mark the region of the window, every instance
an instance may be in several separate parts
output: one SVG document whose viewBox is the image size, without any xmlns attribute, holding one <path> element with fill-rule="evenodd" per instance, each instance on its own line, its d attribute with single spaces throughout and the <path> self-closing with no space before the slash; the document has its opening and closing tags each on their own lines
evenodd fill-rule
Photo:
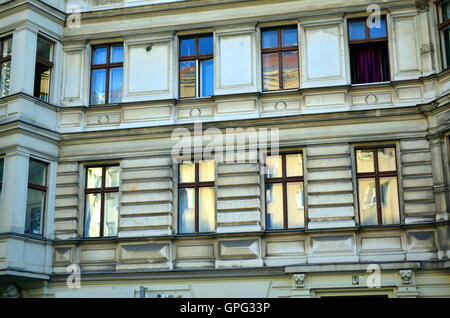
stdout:
<svg viewBox="0 0 450 318">
<path fill-rule="evenodd" d="M 214 72 L 213 35 L 202 35 L 200 36 L 193 36 L 180 38 L 179 59 L 179 94 L 180 98 L 187 98 L 213 96 L 214 92 Z"/>
<path fill-rule="evenodd" d="M 28 173 L 28 185 L 26 211 L 25 228 L 25 233 L 29 233 L 33 234 L 42 235 L 43 231 L 43 227 L 45 206 L 47 189 L 47 164 L 36 160 L 30 159 Z"/>
<path fill-rule="evenodd" d="M 360 149 L 356 149 L 356 163 L 358 190 L 359 209 L 360 225 L 398 224 L 400 216 L 399 207 L 398 184 L 396 162 L 396 152 L 395 147 L 378 147 L 380 148 Z"/>
<path fill-rule="evenodd" d="M 0 97 L 3 97 L 9 95 L 10 87 L 11 63 L 12 49 L 12 37 L 8 37 L 0 40 Z"/>
<path fill-rule="evenodd" d="M 34 88 L 34 96 L 42 100 L 42 101 L 49 102 L 50 91 L 51 73 L 53 66 L 53 43 L 38 36 L 37 40 L 36 63 L 35 75 Z"/>
<path fill-rule="evenodd" d="M 284 154 L 273 156 L 270 155 L 266 157 L 266 176 L 265 181 L 266 203 L 266 228 L 270 230 L 279 229 L 287 229 L 300 228 L 304 227 L 305 221 L 304 193 L 303 174 L 303 165 L 302 154 L 296 153 Z"/>
<path fill-rule="evenodd" d="M 446 68 L 450 66 L 450 0 L 445 0 L 438 4 L 439 23 L 438 28 L 440 32 L 441 41 L 443 49 L 444 68 Z"/>
<path fill-rule="evenodd" d="M 121 102 L 122 94 L 123 70 L 123 44 L 111 44 L 111 45 L 95 46 L 92 51 L 91 66 L 91 84 L 90 105 L 96 105 Z"/>
<path fill-rule="evenodd" d="M 389 81 L 390 79 L 387 27 L 386 29 L 386 19 L 384 16 L 379 19 L 379 25 L 369 28 L 365 19 L 357 20 L 349 20 L 348 24 L 350 55 L 352 83 L 354 84 L 380 82 Z"/>
<path fill-rule="evenodd" d="M 86 176 L 85 203 L 85 220 L 84 237 L 110 237 L 117 236 L 118 232 L 119 206 L 119 165 L 110 165 L 108 166 L 103 166 L 87 167 Z"/>
<path fill-rule="evenodd" d="M 299 87 L 299 69 L 298 44 L 297 27 L 289 26 L 291 27 L 285 27 L 266 29 L 262 30 L 262 65 L 263 87 L 263 91 L 295 89 Z"/>
<path fill-rule="evenodd" d="M 202 233 L 215 231 L 215 192 L 214 188 L 215 172 L 215 165 L 214 160 L 200 160 L 197 162 L 184 162 L 179 165 L 178 206 L 179 214 L 178 233 Z"/>
</svg>

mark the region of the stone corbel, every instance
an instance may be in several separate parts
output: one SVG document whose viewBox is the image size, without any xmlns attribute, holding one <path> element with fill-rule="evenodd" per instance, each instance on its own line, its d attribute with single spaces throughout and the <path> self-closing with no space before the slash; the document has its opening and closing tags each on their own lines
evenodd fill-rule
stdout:
<svg viewBox="0 0 450 318">
<path fill-rule="evenodd" d="M 411 285 L 413 281 L 413 272 L 411 269 L 408 269 L 404 270 L 400 270 L 399 272 L 401 279 L 402 284 L 409 285 Z"/>
<path fill-rule="evenodd" d="M 304 273 L 293 274 L 293 279 L 294 287 L 297 288 L 303 288 L 305 287 L 304 283 L 305 283 L 306 274 Z"/>
</svg>

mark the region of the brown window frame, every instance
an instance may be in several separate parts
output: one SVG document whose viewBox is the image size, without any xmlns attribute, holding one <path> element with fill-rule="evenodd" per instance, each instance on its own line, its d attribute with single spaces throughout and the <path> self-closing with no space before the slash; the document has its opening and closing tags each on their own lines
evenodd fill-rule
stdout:
<svg viewBox="0 0 450 318">
<path fill-rule="evenodd" d="M 348 42 L 350 58 L 350 66 L 351 80 L 352 84 L 369 84 L 375 82 L 359 83 L 353 83 L 353 77 L 354 69 L 352 57 L 351 58 L 352 46 L 366 43 L 370 43 L 385 42 L 386 48 L 386 53 L 389 61 L 390 52 L 389 51 L 389 43 L 388 24 L 388 20 L 386 15 L 381 15 L 380 19 L 381 18 L 385 18 L 384 19 L 386 26 L 386 37 L 383 37 L 371 39 L 370 36 L 370 30 L 366 22 L 368 17 L 348 19 L 347 21 L 348 35 Z M 350 22 L 359 22 L 364 22 L 365 35 L 365 39 L 359 40 L 350 40 L 349 35 L 350 31 L 348 26 Z M 388 66 L 387 65 L 388 78 L 382 80 L 382 82 L 386 82 L 391 80 L 392 78 L 390 67 L 390 62 Z"/>
<path fill-rule="evenodd" d="M 123 46 L 123 42 L 118 42 L 114 43 L 102 44 L 92 46 L 91 51 L 90 78 L 89 101 L 89 105 L 93 106 L 100 105 L 109 105 L 110 71 L 112 68 L 116 68 L 123 67 L 124 61 L 121 62 L 111 63 L 111 50 L 113 46 Z M 97 70 L 100 69 L 106 69 L 105 98 L 105 103 L 101 104 L 92 104 L 92 74 L 93 70 Z M 93 64 L 94 60 L 94 51 L 99 48 L 106 48 L 107 52 L 106 63 L 104 64 Z M 123 81 L 122 84 L 123 86 Z"/>
<path fill-rule="evenodd" d="M 83 232 L 83 238 L 104 238 L 104 225 L 105 203 L 105 194 L 110 193 L 120 193 L 120 187 L 105 187 L 106 183 L 106 169 L 110 167 L 120 166 L 118 163 L 115 164 L 93 165 L 85 166 L 85 182 L 84 209 Z M 87 201 L 88 203 L 87 196 L 89 194 L 101 194 L 100 228 L 100 232 L 98 237 L 91 237 L 86 236 L 86 221 Z M 102 182 L 100 188 L 87 188 L 88 184 L 88 168 L 102 168 Z M 108 236 L 108 238 L 112 238 L 117 236 Z"/>
<path fill-rule="evenodd" d="M 279 88 L 271 90 L 264 90 L 264 81 L 262 77 L 262 88 L 263 92 L 277 91 L 284 90 L 296 90 L 294 89 L 284 89 L 283 76 L 283 63 L 282 52 L 297 52 L 297 57 L 299 57 L 298 29 L 297 25 L 285 25 L 287 26 L 271 27 L 261 29 L 261 60 L 263 59 L 263 54 L 270 53 L 277 53 L 278 55 Z M 297 33 L 297 46 L 282 47 L 282 29 L 296 29 Z M 262 39 L 264 31 L 270 31 L 272 30 L 276 30 L 278 35 L 278 48 L 263 48 L 263 43 Z M 297 68 L 299 83 L 300 85 L 300 63 L 298 62 Z M 264 66 L 262 62 L 261 63 L 261 73 L 263 77 L 264 71 L 263 73 Z M 298 89 L 299 87 L 295 88 Z"/>
<path fill-rule="evenodd" d="M 303 182 L 303 195 L 305 202 L 306 200 L 304 182 L 304 172 L 305 170 L 303 157 L 303 152 L 299 151 L 293 151 L 291 152 L 284 152 L 277 154 L 282 156 L 282 177 L 274 178 L 267 178 L 265 174 L 264 181 L 265 219 L 266 227 L 266 231 L 294 230 L 297 229 L 305 229 L 307 225 L 307 217 L 306 206 L 304 212 L 304 227 L 294 228 L 288 228 L 288 217 L 287 194 L 287 184 L 295 182 Z M 267 227 L 268 221 L 267 204 L 266 185 L 269 184 L 282 184 L 283 194 L 283 229 L 268 229 Z M 302 154 L 302 176 L 295 176 L 287 177 L 286 160 L 286 155 L 290 155 L 293 154 Z M 266 157 L 271 155 L 269 152 Z"/>
<path fill-rule="evenodd" d="M 3 171 L 2 169 L 3 173 L 2 176 L 0 178 L 0 194 L 1 192 L 3 183 L 4 171 L 5 162 L 4 157 L 0 157 L 0 161 L 3 166 L 2 167 Z M 1 200 L 1 196 L 0 198 Z"/>
<path fill-rule="evenodd" d="M 51 87 L 54 62 L 51 61 L 41 57 L 37 56 L 37 51 L 36 54 L 36 59 L 35 68 L 37 68 L 37 63 L 44 65 L 44 66 L 49 68 L 50 74 L 49 83 L 48 100 L 43 102 L 45 102 L 50 103 L 51 93 Z M 40 38 L 46 41 L 51 43 L 52 47 L 51 54 L 53 60 L 54 58 L 55 52 L 55 42 L 51 40 L 44 36 L 38 35 L 38 38 Z M 33 90 L 33 94 L 35 93 L 34 91 L 36 84 L 34 84 Z M 37 98 L 41 100 L 38 96 L 34 96 Z"/>
<path fill-rule="evenodd" d="M 388 144 L 389 145 L 368 146 L 354 147 L 355 158 L 356 180 L 357 193 L 358 207 L 358 220 L 360 226 L 376 226 L 389 225 L 383 223 L 382 214 L 381 200 L 380 183 L 380 178 L 387 177 L 396 177 L 397 181 L 397 188 L 399 208 L 399 223 L 401 223 L 400 198 L 400 192 L 398 186 L 398 170 L 397 149 L 396 145 Z M 359 199 L 359 179 L 375 179 L 375 183 L 377 204 L 377 225 L 362 225 L 361 221 L 361 217 Z M 394 148 L 396 167 L 396 171 L 379 171 L 378 158 L 378 149 L 382 149 L 384 148 Z M 356 156 L 357 150 L 372 150 L 374 157 L 374 172 L 370 172 L 358 173 L 358 161 Z"/>
<path fill-rule="evenodd" d="M 213 233 L 215 232 L 200 232 L 199 229 L 200 220 L 199 205 L 199 193 L 200 188 L 205 187 L 215 187 L 215 181 L 199 181 L 200 176 L 199 175 L 200 170 L 199 167 L 199 161 L 195 160 L 194 164 L 195 164 L 195 182 L 190 182 L 180 183 L 180 167 L 183 162 L 180 162 L 178 165 L 178 189 L 186 188 L 195 189 L 195 231 L 191 233 L 178 232 L 178 234 L 185 235 L 194 234 L 198 234 Z M 181 227 L 180 220 L 180 213 L 179 208 L 177 213 L 178 219 L 178 229 L 182 228 Z M 214 165 L 216 165 L 216 161 L 212 158 L 211 157 L 203 160 L 209 160 L 211 159 L 214 160 Z M 178 207 L 180 206 L 179 195 L 178 196 Z"/>
<path fill-rule="evenodd" d="M 12 35 L 8 36 L 7 36 L 0 39 L 0 74 L 1 76 L 2 64 L 12 60 L 12 54 L 5 57 L 3 57 L 4 42 L 9 39 L 12 39 L 11 44 L 13 40 L 13 37 Z"/>
<path fill-rule="evenodd" d="M 214 47 L 212 54 L 199 54 L 188 56 L 181 56 L 181 49 L 179 49 L 178 56 L 178 75 L 180 79 L 180 72 L 181 74 L 180 62 L 187 61 L 196 61 L 196 89 L 195 87 L 196 96 L 185 96 L 181 97 L 181 83 L 179 80 L 178 89 L 178 95 L 180 99 L 197 98 L 201 97 L 201 83 L 200 70 L 201 72 L 200 61 L 212 59 L 214 60 Z M 179 37 L 179 48 L 181 48 L 181 41 L 188 39 L 195 39 L 195 52 L 198 53 L 199 51 L 199 39 L 201 38 L 212 37 L 214 42 L 214 34 L 210 33 L 203 34 L 189 35 Z"/>
<path fill-rule="evenodd" d="M 46 166 L 44 179 L 46 185 L 44 186 L 33 184 L 29 182 L 27 182 L 27 189 L 31 189 L 39 191 L 44 192 L 44 200 L 43 209 L 41 213 L 42 215 L 41 217 L 40 232 L 39 234 L 28 232 L 25 233 L 28 234 L 39 236 L 44 236 L 45 215 L 47 203 L 48 180 L 48 173 L 49 163 L 44 161 L 33 158 L 30 158 L 29 161 L 32 161 L 44 164 Z"/>
</svg>

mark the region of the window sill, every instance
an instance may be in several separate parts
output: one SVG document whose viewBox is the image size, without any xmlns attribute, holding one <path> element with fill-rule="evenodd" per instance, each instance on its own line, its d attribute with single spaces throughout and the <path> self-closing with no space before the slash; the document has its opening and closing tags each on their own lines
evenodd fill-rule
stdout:
<svg viewBox="0 0 450 318">
<path fill-rule="evenodd" d="M 385 81 L 381 82 L 375 82 L 365 83 L 353 84 L 349 85 L 352 87 L 363 87 L 368 86 L 383 85 L 387 85 L 392 83 L 392 81 Z"/>
</svg>

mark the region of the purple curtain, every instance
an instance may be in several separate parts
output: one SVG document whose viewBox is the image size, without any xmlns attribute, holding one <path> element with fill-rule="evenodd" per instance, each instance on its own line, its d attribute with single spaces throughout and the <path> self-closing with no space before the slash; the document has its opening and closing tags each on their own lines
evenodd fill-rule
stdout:
<svg viewBox="0 0 450 318">
<path fill-rule="evenodd" d="M 363 83 L 381 82 L 390 80 L 389 64 L 387 42 L 376 42 L 374 43 L 352 44 L 350 49 L 352 69 L 352 83 L 356 84 Z"/>
</svg>

